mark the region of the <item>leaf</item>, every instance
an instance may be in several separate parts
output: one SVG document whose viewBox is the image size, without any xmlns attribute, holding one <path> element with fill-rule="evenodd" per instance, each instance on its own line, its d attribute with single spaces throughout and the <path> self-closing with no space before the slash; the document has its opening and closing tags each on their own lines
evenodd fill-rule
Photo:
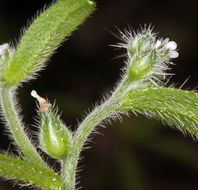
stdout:
<svg viewBox="0 0 198 190">
<path fill-rule="evenodd" d="M 144 113 L 148 116 L 154 117 L 159 119 L 171 125 L 176 126 L 180 130 L 184 132 L 187 131 L 196 136 L 198 136 L 198 108 L 197 110 L 198 102 L 198 94 L 194 92 L 190 91 L 181 90 L 181 89 L 161 87 L 147 87 L 149 88 L 134 89 L 127 93 L 124 97 L 122 106 L 121 110 L 131 110 L 140 112 Z"/>
<path fill-rule="evenodd" d="M 17 47 L 13 58 L 10 62 L 5 74 L 5 78 L 8 83 L 12 85 L 17 83 L 22 80 L 30 78 L 33 74 L 42 68 L 44 64 L 57 47 L 65 38 L 69 34 L 80 24 L 84 21 L 87 16 L 94 10 L 94 3 L 89 0 L 59 0 L 47 9 L 36 18 L 27 30 L 26 30 Z"/>
<path fill-rule="evenodd" d="M 56 173 L 52 171 L 37 166 L 24 161 L 10 156 L 0 154 L 0 176 L 5 177 L 10 179 L 14 179 L 22 181 L 27 183 L 30 185 L 37 185 L 47 190 L 60 190 L 61 188 L 61 181 L 60 176 Z"/>
</svg>

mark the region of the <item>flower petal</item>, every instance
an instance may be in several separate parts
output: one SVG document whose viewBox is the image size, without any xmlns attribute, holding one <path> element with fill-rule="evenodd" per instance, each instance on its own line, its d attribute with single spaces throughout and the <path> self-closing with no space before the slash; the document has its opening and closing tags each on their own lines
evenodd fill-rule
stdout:
<svg viewBox="0 0 198 190">
<path fill-rule="evenodd" d="M 177 47 L 177 45 L 175 41 L 171 41 L 167 43 L 166 48 L 171 50 L 175 50 Z"/>
<path fill-rule="evenodd" d="M 6 49 L 8 49 L 9 46 L 8 43 L 7 43 L 0 45 L 0 56 L 3 56 Z"/>
<path fill-rule="evenodd" d="M 170 51 L 169 56 L 171 58 L 177 58 L 179 55 L 179 53 L 175 51 Z"/>
</svg>

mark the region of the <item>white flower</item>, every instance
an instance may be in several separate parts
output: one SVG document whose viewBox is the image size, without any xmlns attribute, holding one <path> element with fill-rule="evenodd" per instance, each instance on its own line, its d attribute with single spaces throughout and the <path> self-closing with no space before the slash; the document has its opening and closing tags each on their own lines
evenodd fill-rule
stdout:
<svg viewBox="0 0 198 190">
<path fill-rule="evenodd" d="M 169 54 L 170 58 L 177 58 L 179 55 L 179 53 L 175 51 L 171 51 Z"/>
<path fill-rule="evenodd" d="M 175 41 L 169 41 L 166 46 L 167 49 L 174 50 L 177 48 L 177 45 Z"/>
<path fill-rule="evenodd" d="M 176 51 L 177 45 L 175 41 L 171 41 L 167 43 L 165 47 L 170 50 L 169 55 L 170 58 L 177 58 L 179 55 L 180 54 Z"/>
<path fill-rule="evenodd" d="M 5 50 L 9 48 L 9 47 L 8 43 L 6 43 L 1 45 L 0 46 L 0 56 L 3 56 L 5 52 Z"/>
</svg>

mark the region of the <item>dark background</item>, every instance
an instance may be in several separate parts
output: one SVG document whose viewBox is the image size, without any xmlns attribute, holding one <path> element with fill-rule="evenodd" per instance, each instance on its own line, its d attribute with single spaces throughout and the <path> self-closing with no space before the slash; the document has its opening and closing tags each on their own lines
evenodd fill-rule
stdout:
<svg viewBox="0 0 198 190">
<path fill-rule="evenodd" d="M 152 23 L 155 27 L 155 31 L 159 32 L 160 37 L 167 37 L 177 42 L 180 56 L 174 61 L 176 65 L 173 68 L 173 72 L 177 75 L 172 77 L 171 82 L 178 87 L 190 76 L 188 82 L 184 85 L 183 89 L 192 89 L 196 88 L 198 83 L 197 68 L 197 34 L 198 30 L 197 25 L 197 11 L 198 5 L 196 0 L 190 0 L 186 1 L 178 0 L 172 1 L 162 0 L 158 1 L 132 0 L 97 0 L 97 9 L 87 21 L 79 27 L 51 59 L 50 63 L 45 71 L 42 71 L 40 77 L 36 80 L 24 85 L 19 91 L 19 100 L 23 108 L 24 120 L 32 131 L 36 131 L 35 127 L 30 125 L 34 122 L 33 118 L 36 114 L 35 109 L 35 101 L 30 95 L 31 90 L 35 89 L 43 96 L 47 96 L 52 102 L 55 100 L 62 114 L 62 118 L 68 126 L 77 126 L 78 122 L 82 120 L 88 111 L 94 107 L 94 104 L 102 99 L 103 95 L 111 91 L 115 83 L 120 77 L 121 69 L 124 64 L 124 58 L 114 59 L 117 55 L 119 55 L 125 52 L 119 51 L 109 45 L 119 42 L 110 32 L 117 33 L 116 27 L 122 30 L 130 25 L 135 30 L 141 25 Z M 105 129 L 98 129 L 103 135 L 98 135 L 94 137 L 91 144 L 92 149 L 83 152 L 83 159 L 80 164 L 84 168 L 79 174 L 80 178 L 78 187 L 89 190 L 108 190 L 112 189 L 117 190 L 195 190 L 198 186 L 198 143 L 188 136 L 184 137 L 181 133 L 167 126 L 163 126 L 159 121 L 148 119 L 142 116 L 136 117 L 132 113 L 129 118 L 123 116 L 123 122 L 114 122 Z M 29 19 L 45 5 L 51 2 L 46 0 L 32 0 L 24 1 L 20 0 L 14 1 L 0 0 L 0 43 L 11 42 L 15 44 L 21 34 L 20 29 L 27 25 L 27 19 Z M 0 148 L 5 151 L 10 147 L 3 125 L 0 130 L 1 134 L 0 139 Z M 1 182 L 0 186 L 0 190 L 19 189 L 19 186 L 12 187 L 14 183 L 6 182 Z"/>
</svg>

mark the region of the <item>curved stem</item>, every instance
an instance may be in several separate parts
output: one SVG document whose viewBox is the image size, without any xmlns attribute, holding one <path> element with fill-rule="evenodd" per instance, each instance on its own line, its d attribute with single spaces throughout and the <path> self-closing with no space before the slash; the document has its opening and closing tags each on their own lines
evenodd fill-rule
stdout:
<svg viewBox="0 0 198 190">
<path fill-rule="evenodd" d="M 24 155 L 29 162 L 34 164 L 38 166 L 48 168 L 46 164 L 42 159 L 36 150 L 33 146 L 30 140 L 26 134 L 25 133 L 24 128 L 21 121 L 20 122 L 20 117 L 17 111 L 14 101 L 13 92 L 12 88 L 5 85 L 3 86 L 2 86 L 0 91 L 1 99 L 2 110 L 4 114 L 9 127 L 15 141 L 22 151 Z"/>
<path fill-rule="evenodd" d="M 75 188 L 75 175 L 77 164 L 79 157 L 80 153 L 87 138 L 94 128 L 97 125 L 104 119 L 113 113 L 110 105 L 108 104 L 103 104 L 103 105 L 95 109 L 82 123 L 74 136 L 73 145 L 71 148 L 70 153 L 66 160 L 62 164 L 62 178 L 64 186 L 63 185 L 63 190 L 74 190 Z"/>
<path fill-rule="evenodd" d="M 111 115 L 116 114 L 114 113 L 119 112 L 120 104 L 119 99 L 120 101 L 120 96 L 123 96 L 123 91 L 127 89 L 126 88 L 128 85 L 128 78 L 124 78 L 123 80 L 118 87 L 109 100 L 108 100 L 98 107 L 95 108 L 85 119 L 80 125 L 75 133 L 73 140 L 73 145 L 70 150 L 69 152 L 70 152 L 68 156 L 65 161 L 62 162 L 62 172 L 63 190 L 74 190 L 75 188 L 75 174 L 80 153 L 88 137 L 97 125 L 103 120 Z"/>
</svg>

